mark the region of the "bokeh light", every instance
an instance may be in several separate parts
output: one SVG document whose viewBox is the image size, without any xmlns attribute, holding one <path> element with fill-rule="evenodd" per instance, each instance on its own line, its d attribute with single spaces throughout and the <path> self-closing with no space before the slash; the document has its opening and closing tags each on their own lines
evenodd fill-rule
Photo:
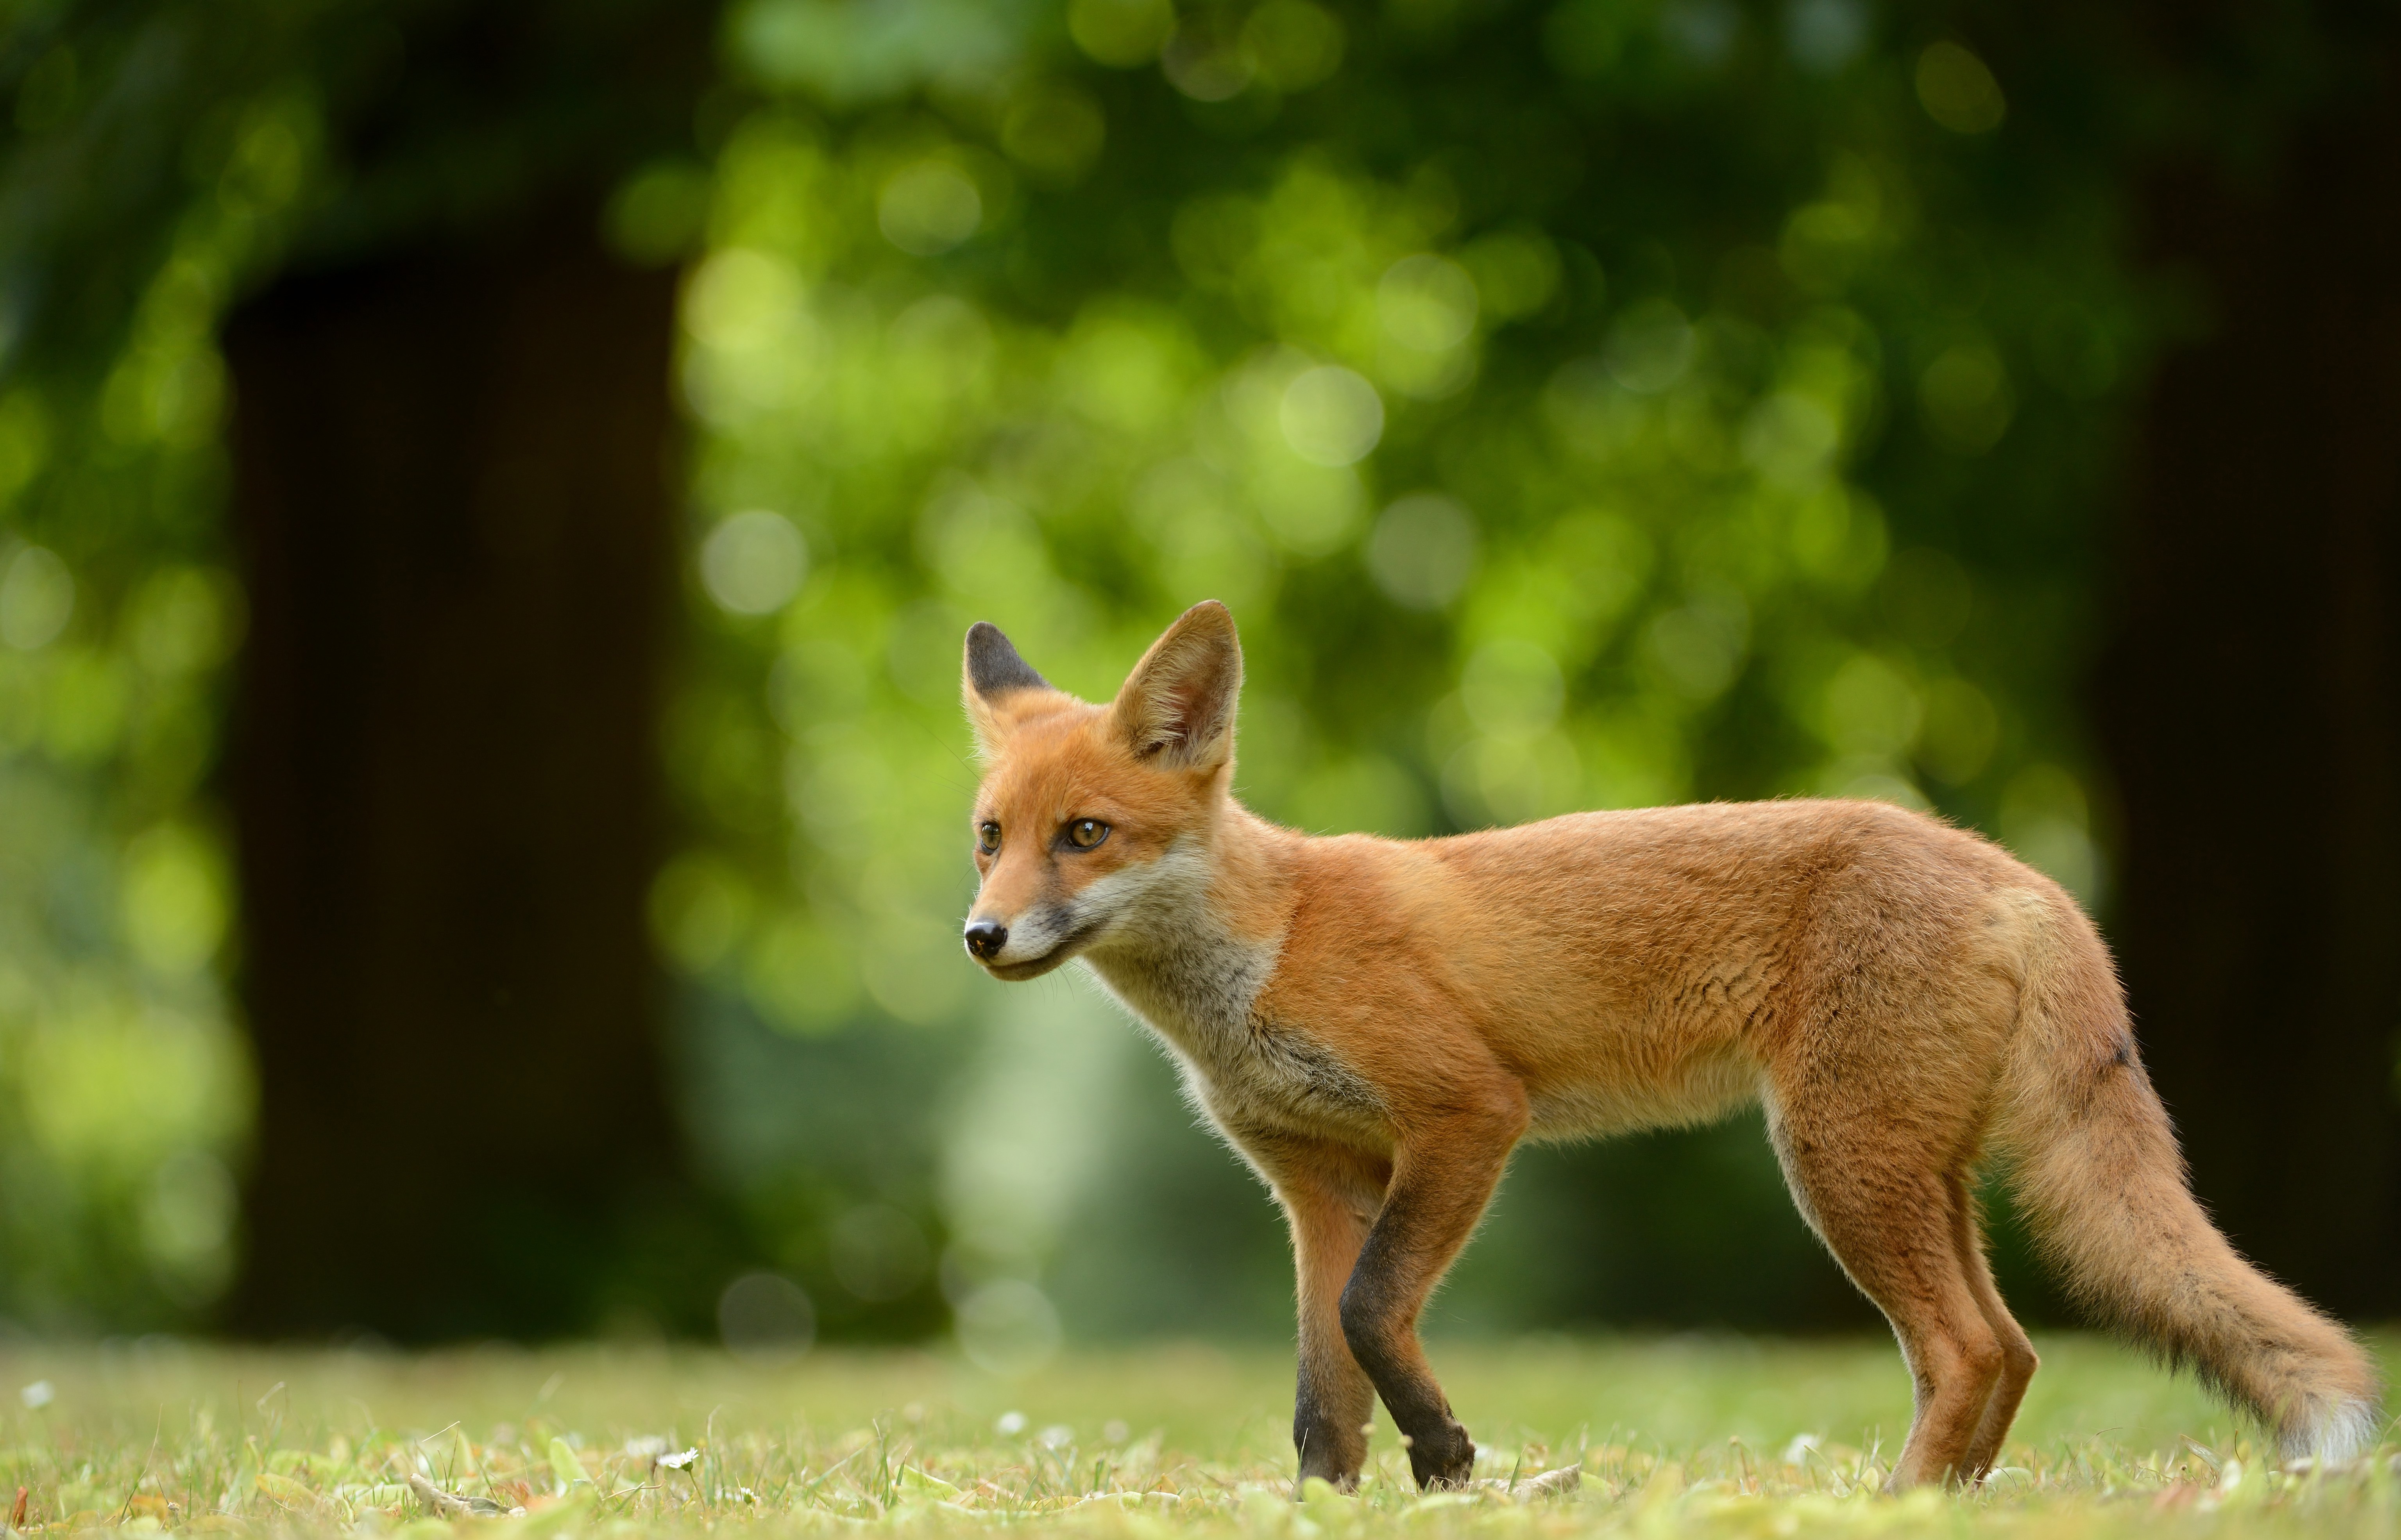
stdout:
<svg viewBox="0 0 2401 1540">
<path fill-rule="evenodd" d="M 701 579 L 710 595 L 724 608 L 737 615 L 763 615 L 781 607 L 797 592 L 806 572 L 807 555 L 804 540 L 788 519 L 771 511 L 752 510 L 728 516 L 711 531 L 702 545 L 700 563 Z"/>
</svg>

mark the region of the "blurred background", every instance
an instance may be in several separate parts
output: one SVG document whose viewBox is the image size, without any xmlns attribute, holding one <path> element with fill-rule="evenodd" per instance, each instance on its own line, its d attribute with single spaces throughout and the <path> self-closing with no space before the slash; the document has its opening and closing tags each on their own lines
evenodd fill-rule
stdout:
<svg viewBox="0 0 2401 1540">
<path fill-rule="evenodd" d="M 1183 1105 L 1162 1057 L 1079 977 L 999 987 L 959 954 L 973 768 L 954 694 L 963 629 L 992 619 L 1051 680 L 1101 697 L 1167 620 L 1203 596 L 1232 606 L 1247 647 L 1240 790 L 1264 814 L 1313 830 L 1431 835 L 1586 808 L 1812 793 L 1894 798 L 1983 829 L 2072 887 L 2105 922 L 2204 1199 L 2246 1251 L 2353 1318 L 2401 1314 L 2401 127 L 2394 12 L 2381 4 L 1639 0 L 7 0 L 0 28 L 0 1323 L 48 1335 L 196 1331 L 303 1340 L 718 1336 L 741 1346 L 941 1338 L 1004 1372 L 1079 1340 L 1286 1333 L 1289 1264 L 1268 1198 Z M 1874 1321 L 1792 1215 L 1756 1123 L 1522 1154 L 1433 1329 L 1856 1328 Z M 2002 1214 L 2004 1287 L 2037 1320 L 2062 1312 Z"/>
</svg>

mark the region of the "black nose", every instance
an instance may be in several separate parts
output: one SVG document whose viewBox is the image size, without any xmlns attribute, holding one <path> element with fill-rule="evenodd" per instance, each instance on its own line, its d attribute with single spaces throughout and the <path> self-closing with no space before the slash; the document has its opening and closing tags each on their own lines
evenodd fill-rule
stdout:
<svg viewBox="0 0 2401 1540">
<path fill-rule="evenodd" d="M 980 960 L 989 961 L 1002 950 L 1008 939 L 1008 929 L 998 921 L 991 920 L 969 920 L 964 931 L 965 944 L 969 952 Z"/>
</svg>

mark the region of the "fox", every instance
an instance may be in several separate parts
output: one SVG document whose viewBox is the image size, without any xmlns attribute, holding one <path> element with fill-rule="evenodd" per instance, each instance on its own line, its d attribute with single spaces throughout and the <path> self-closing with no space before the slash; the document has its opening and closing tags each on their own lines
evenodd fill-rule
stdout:
<svg viewBox="0 0 2401 1540">
<path fill-rule="evenodd" d="M 1477 1452 L 1427 1362 L 1418 1316 L 1484 1215 L 1516 1145 L 1706 1122 L 1756 1103 L 1799 1213 L 1893 1330 L 1913 1383 L 1913 1417 L 1887 1486 L 1981 1482 L 2000 1452 L 2038 1358 L 1992 1278 L 1976 1193 L 1987 1162 L 2002 1172 L 2071 1297 L 2260 1423 L 2286 1459 L 2352 1460 L 2380 1428 L 2379 1377 L 2347 1330 L 2243 1260 L 2194 1199 L 2171 1123 L 2145 1071 L 2114 963 L 2094 924 L 2063 887 L 1977 834 L 1888 802 L 1804 798 L 1581 812 L 1526 825 L 1420 839 L 1304 835 L 1254 815 L 1232 794 L 1242 653 L 1230 612 L 1214 600 L 1190 607 L 1152 644 L 1108 702 L 1090 703 L 1050 686 L 988 621 L 966 634 L 962 698 L 983 764 L 970 826 L 979 885 L 962 933 L 965 948 L 991 977 L 1017 983 L 1077 961 L 1173 1056 L 1191 1098 L 1268 1187 L 1288 1224 L 1297 1279 L 1297 1477 L 1356 1490 L 1377 1400 L 1388 1411 L 1421 1490 L 1470 1484 Z"/>
</svg>

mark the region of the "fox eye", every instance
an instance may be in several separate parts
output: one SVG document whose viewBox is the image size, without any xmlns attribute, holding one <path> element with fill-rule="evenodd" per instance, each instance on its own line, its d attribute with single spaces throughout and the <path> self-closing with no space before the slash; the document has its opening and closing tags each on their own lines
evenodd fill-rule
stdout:
<svg viewBox="0 0 2401 1540">
<path fill-rule="evenodd" d="M 979 825 L 977 830 L 977 842 L 979 850 L 986 855 L 996 853 L 1001 842 L 1001 828 L 996 822 L 986 821 Z"/>
<path fill-rule="evenodd" d="M 1077 850 L 1090 850 L 1101 844 L 1110 833 L 1109 825 L 1093 819 L 1087 818 L 1075 821 L 1067 827 L 1066 836 L 1069 844 Z"/>
</svg>

